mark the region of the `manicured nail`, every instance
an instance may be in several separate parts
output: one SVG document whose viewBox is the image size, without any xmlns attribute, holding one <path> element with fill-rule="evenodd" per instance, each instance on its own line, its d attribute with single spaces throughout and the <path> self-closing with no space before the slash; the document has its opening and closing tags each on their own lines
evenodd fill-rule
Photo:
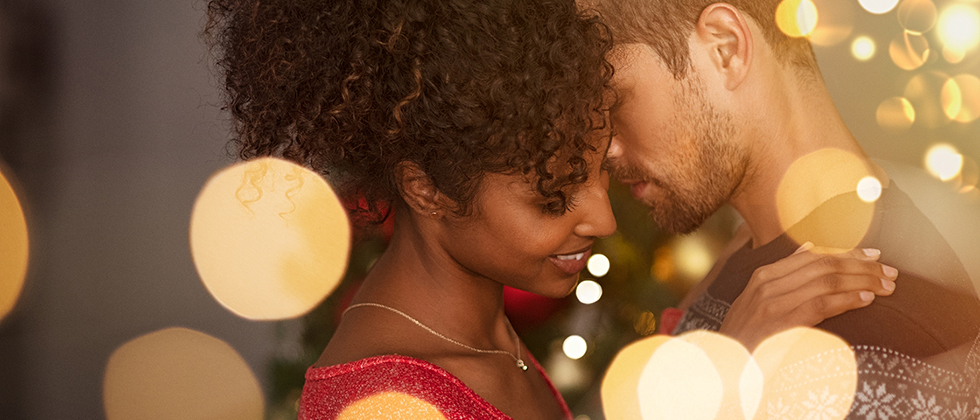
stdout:
<svg viewBox="0 0 980 420">
<path fill-rule="evenodd" d="M 883 265 L 882 267 L 883 269 L 883 273 L 887 276 L 891 278 L 896 278 L 898 274 L 898 270 L 894 268 L 887 265 Z"/>
<path fill-rule="evenodd" d="M 807 251 L 813 248 L 814 246 L 813 242 L 807 241 L 798 248 L 794 253 L 795 254 L 796 254 Z"/>
<path fill-rule="evenodd" d="M 867 302 L 873 300 L 875 295 L 872 292 L 868 291 L 863 291 L 861 292 L 860 293 L 860 297 L 862 301 Z"/>
<path fill-rule="evenodd" d="M 862 250 L 864 254 L 869 257 L 876 257 L 880 255 L 881 251 L 877 249 L 871 248 L 866 248 Z"/>
<path fill-rule="evenodd" d="M 896 285 L 893 281 L 885 279 L 881 279 L 881 283 L 884 288 L 889 291 L 893 291 L 895 289 Z"/>
</svg>

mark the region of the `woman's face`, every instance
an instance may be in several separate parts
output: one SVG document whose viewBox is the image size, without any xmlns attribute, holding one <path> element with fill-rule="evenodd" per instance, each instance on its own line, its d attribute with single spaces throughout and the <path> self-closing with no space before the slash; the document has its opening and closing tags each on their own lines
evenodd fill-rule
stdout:
<svg viewBox="0 0 980 420">
<path fill-rule="evenodd" d="M 537 193 L 533 184 L 521 175 L 487 174 L 475 199 L 474 211 L 472 215 L 451 221 L 445 246 L 453 259 L 473 274 L 516 288 L 551 297 L 563 297 L 572 291 L 598 237 L 610 236 L 616 228 L 607 193 L 609 176 L 602 164 L 604 149 L 588 155 L 590 174 L 587 182 L 578 186 L 571 194 L 573 207 L 562 215 L 547 214 L 542 210 L 546 200 Z"/>
</svg>

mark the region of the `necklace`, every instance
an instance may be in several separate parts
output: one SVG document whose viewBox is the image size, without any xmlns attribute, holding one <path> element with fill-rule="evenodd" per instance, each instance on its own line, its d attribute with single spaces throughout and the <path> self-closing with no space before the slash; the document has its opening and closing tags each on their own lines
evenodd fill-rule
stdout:
<svg viewBox="0 0 980 420">
<path fill-rule="evenodd" d="M 515 332 L 515 340 L 517 343 L 517 356 L 507 351 L 501 350 L 490 350 L 474 348 L 463 343 L 445 336 L 425 325 L 416 319 L 401 311 L 391 307 L 382 304 L 366 302 L 350 305 L 342 314 L 342 316 L 352 309 L 359 307 L 371 306 L 385 309 L 400 315 L 409 320 L 430 333 L 442 339 L 472 351 L 485 354 L 505 354 L 513 358 L 517 366 L 525 372 L 528 368 L 521 356 L 521 347 Z"/>
</svg>

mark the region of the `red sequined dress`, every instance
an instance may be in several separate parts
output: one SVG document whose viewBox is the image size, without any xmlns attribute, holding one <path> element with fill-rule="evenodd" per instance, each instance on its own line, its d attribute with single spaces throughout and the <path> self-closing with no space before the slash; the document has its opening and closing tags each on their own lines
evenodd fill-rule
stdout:
<svg viewBox="0 0 980 420">
<path fill-rule="evenodd" d="M 511 420 L 511 418 L 485 400 L 447 371 L 427 361 L 399 355 L 387 355 L 367 358 L 343 364 L 324 367 L 312 367 L 308 369 L 299 408 L 298 420 L 334 420 L 344 414 L 346 418 L 351 418 L 350 411 L 344 412 L 357 404 L 383 393 L 392 393 L 409 396 L 413 400 L 420 400 L 437 411 L 447 420 Z M 564 401 L 535 359 L 529 358 L 536 369 L 542 374 L 568 420 L 572 419 L 571 413 Z M 397 415 L 378 413 L 379 418 L 403 418 Z"/>
</svg>

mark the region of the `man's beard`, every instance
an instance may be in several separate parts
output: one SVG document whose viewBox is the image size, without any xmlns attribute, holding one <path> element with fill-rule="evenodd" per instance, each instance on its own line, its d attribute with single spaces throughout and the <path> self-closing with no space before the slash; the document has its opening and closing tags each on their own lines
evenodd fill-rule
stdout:
<svg viewBox="0 0 980 420">
<path fill-rule="evenodd" d="M 661 199 L 655 200 L 648 197 L 638 198 L 651 209 L 651 216 L 664 231 L 674 234 L 684 234 L 692 232 L 703 224 L 705 220 L 731 199 L 732 195 L 744 176 L 747 165 L 747 158 L 744 152 L 731 143 L 735 130 L 730 117 L 716 113 L 705 105 L 703 111 L 693 124 L 694 133 L 698 134 L 696 154 L 687 162 L 673 162 L 669 171 L 663 171 L 671 174 L 671 179 L 657 179 L 641 168 L 632 165 L 627 161 L 617 162 L 612 174 L 619 179 L 641 180 L 653 185 L 662 192 Z"/>
</svg>

